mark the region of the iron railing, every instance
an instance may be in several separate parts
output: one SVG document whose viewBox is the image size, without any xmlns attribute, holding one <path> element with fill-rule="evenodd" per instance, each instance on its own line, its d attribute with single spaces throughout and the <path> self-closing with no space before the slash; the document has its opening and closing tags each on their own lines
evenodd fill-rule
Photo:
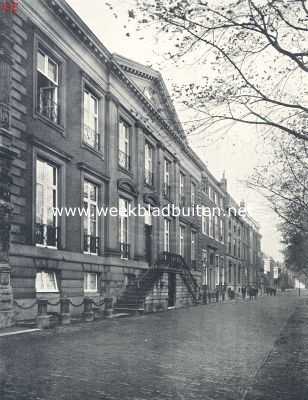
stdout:
<svg viewBox="0 0 308 400">
<path fill-rule="evenodd" d="M 189 268 L 184 259 L 181 255 L 173 253 L 168 252 L 164 252 L 159 255 L 156 265 L 157 270 L 163 270 L 171 272 L 176 272 L 180 273 L 187 287 L 193 298 L 194 302 L 198 302 L 199 292 L 199 287 L 197 282 L 195 278 L 192 274 Z"/>
<path fill-rule="evenodd" d="M 36 244 L 44 246 L 53 247 L 58 247 L 59 241 L 59 228 L 53 225 L 44 224 L 36 223 L 35 226 L 34 239 Z"/>
<path fill-rule="evenodd" d="M 84 252 L 90 254 L 99 254 L 100 244 L 100 238 L 96 236 L 84 234 Z"/>
<path fill-rule="evenodd" d="M 50 120 L 55 123 L 59 123 L 59 104 L 49 99 L 48 91 L 40 96 L 39 107 L 38 109 L 39 113 Z"/>
<path fill-rule="evenodd" d="M 130 257 L 130 244 L 124 242 L 120 242 L 120 248 L 121 258 L 124 259 L 129 259 Z"/>
</svg>

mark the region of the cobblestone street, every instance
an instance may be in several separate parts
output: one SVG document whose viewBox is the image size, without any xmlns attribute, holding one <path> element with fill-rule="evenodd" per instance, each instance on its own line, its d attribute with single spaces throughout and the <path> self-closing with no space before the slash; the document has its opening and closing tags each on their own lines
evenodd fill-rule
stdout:
<svg viewBox="0 0 308 400">
<path fill-rule="evenodd" d="M 108 320 L 80 326 L 72 326 L 50 331 L 0 338 L 0 396 L 1 400 L 102 399 L 149 399 L 153 400 L 174 399 L 243 399 L 247 400 L 268 399 L 304 399 L 304 386 L 307 382 L 307 344 L 308 313 L 304 311 L 306 297 L 296 297 L 293 293 L 274 297 L 262 297 L 256 301 L 200 306 L 137 317 Z"/>
</svg>

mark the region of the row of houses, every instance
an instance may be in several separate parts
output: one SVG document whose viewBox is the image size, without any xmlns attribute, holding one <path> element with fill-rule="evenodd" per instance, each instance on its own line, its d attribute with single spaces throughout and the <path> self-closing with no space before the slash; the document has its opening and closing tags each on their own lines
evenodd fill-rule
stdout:
<svg viewBox="0 0 308 400">
<path fill-rule="evenodd" d="M 218 181 L 189 145 L 185 134 L 160 73 L 148 67 L 110 52 L 64 0 L 23 0 L 16 14 L 0 13 L 0 236 L 1 240 L 0 263 L 0 325 L 5 326 L 17 320 L 34 318 L 37 309 L 31 305 L 35 299 L 47 299 L 56 303 L 59 298 L 68 297 L 76 304 L 89 297 L 97 301 L 104 298 L 112 298 L 114 307 L 123 310 L 133 305 L 148 312 L 199 302 L 202 290 L 209 294 L 217 289 L 239 293 L 243 286 L 259 286 L 261 269 L 261 237 L 258 224 L 246 213 L 238 215 L 239 204 L 229 195 L 225 176 Z M 180 215 L 156 216 L 149 213 L 144 216 L 116 215 L 99 215 L 98 211 L 103 207 L 127 210 L 138 205 L 161 209 L 169 204 L 191 211 Z M 56 207 L 60 209 L 65 207 L 90 211 L 80 216 L 53 212 Z M 218 215 L 198 215 L 192 212 L 198 206 L 220 209 Z M 81 312 L 81 307 L 75 306 L 74 312 Z"/>
</svg>

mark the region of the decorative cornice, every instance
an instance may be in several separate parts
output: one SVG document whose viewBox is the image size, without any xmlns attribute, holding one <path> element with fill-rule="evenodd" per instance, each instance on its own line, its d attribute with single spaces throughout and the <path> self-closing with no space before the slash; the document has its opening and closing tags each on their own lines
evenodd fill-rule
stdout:
<svg viewBox="0 0 308 400">
<path fill-rule="evenodd" d="M 143 201 L 146 203 L 151 205 L 152 206 L 159 206 L 159 194 L 156 192 L 153 192 L 149 193 L 145 193 L 143 196 Z"/>
<path fill-rule="evenodd" d="M 78 162 L 77 165 L 79 169 L 89 174 L 94 176 L 100 180 L 104 181 L 109 182 L 110 179 L 111 178 L 101 173 L 94 169 L 86 163 L 84 162 Z"/>
<path fill-rule="evenodd" d="M 51 147 L 50 146 L 50 145 L 43 142 L 32 135 L 29 135 L 29 141 L 34 145 L 62 159 L 67 162 L 69 162 L 74 158 L 71 155 L 58 149 Z"/>
<path fill-rule="evenodd" d="M 117 184 L 118 190 L 124 191 L 125 192 L 135 197 L 139 194 L 138 193 L 135 187 L 132 182 L 128 179 L 124 178 L 120 178 L 119 180 L 118 178 Z"/>
</svg>

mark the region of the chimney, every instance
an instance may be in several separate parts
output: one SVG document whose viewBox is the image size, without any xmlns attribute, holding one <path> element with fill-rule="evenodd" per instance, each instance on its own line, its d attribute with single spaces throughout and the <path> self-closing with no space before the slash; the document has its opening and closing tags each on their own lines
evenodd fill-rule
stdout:
<svg viewBox="0 0 308 400">
<path fill-rule="evenodd" d="M 226 192 L 227 192 L 227 180 L 225 176 L 225 172 L 224 170 L 222 177 L 221 182 L 220 180 L 220 185 L 222 189 Z"/>
</svg>

